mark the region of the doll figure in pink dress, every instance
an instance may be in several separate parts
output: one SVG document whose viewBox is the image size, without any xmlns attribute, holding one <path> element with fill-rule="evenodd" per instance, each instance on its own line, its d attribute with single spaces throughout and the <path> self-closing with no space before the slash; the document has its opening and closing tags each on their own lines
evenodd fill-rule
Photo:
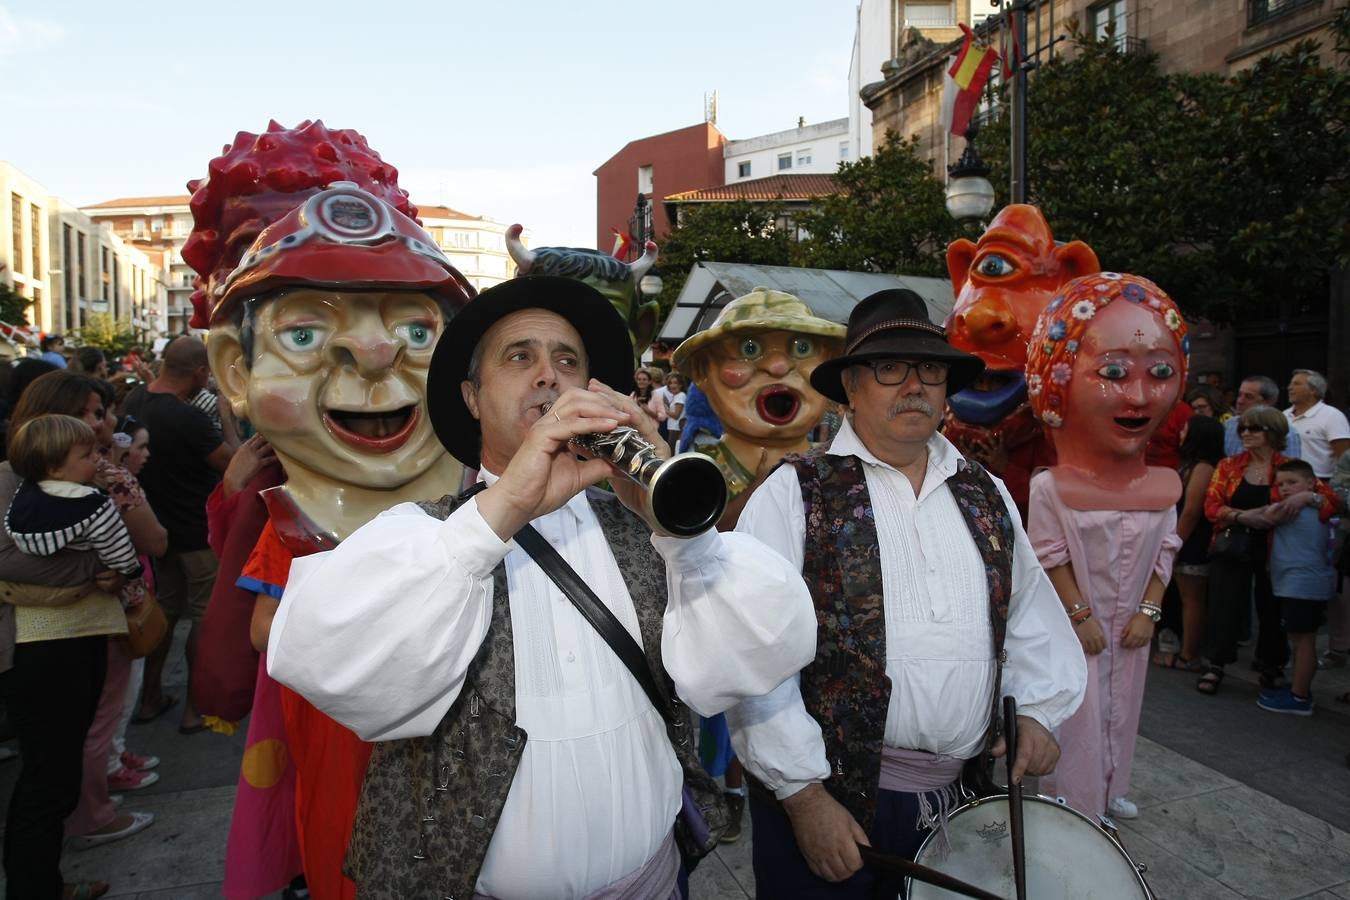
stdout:
<svg viewBox="0 0 1350 900">
<path fill-rule="evenodd" d="M 1042 792 L 1062 797 L 1073 807 L 1090 816 L 1134 817 L 1138 809 L 1127 799 L 1151 641 L 1163 594 L 1180 541 L 1176 534 L 1176 505 L 1182 486 L 1175 470 L 1146 465 L 1145 448 L 1151 433 L 1165 421 L 1184 386 L 1189 346 L 1185 323 L 1172 300 L 1153 283 L 1136 275 L 1103 272 L 1071 280 L 1040 316 L 1030 342 L 1026 372 L 1030 403 L 1052 436 L 1059 463 L 1034 475 L 1030 487 L 1028 533 L 1039 559 L 1054 584 L 1088 659 L 1088 684 L 1084 702 L 1060 731 L 1061 757 L 1055 772 L 1041 780 Z"/>
</svg>

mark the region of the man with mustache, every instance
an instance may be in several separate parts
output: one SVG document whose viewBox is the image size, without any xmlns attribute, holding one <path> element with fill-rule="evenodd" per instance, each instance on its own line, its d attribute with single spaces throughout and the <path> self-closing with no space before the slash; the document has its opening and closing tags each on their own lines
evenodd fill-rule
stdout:
<svg viewBox="0 0 1350 900">
<path fill-rule="evenodd" d="M 1050 731 L 1070 716 L 1083 697 L 1087 671 L 1067 617 L 1034 554 L 1006 488 L 937 433 L 948 392 L 962 389 L 984 370 L 980 359 L 950 346 L 917 294 L 904 289 L 882 291 L 861 301 L 850 316 L 843 355 L 818 365 L 810 379 L 816 391 L 847 405 L 850 416 L 829 448 L 789 457 L 751 496 L 737 529 L 756 536 L 799 566 L 815 601 L 819 625 L 816 659 L 768 695 L 742 703 L 728 712 L 735 749 L 753 778 L 750 794 L 757 896 L 780 898 L 868 898 L 886 877 L 862 868 L 858 843 L 910 859 L 958 801 L 956 783 L 965 762 L 985 750 L 1002 755 L 994 711 L 1004 693 L 1019 701 L 1019 742 L 1013 777 L 1052 771 L 1060 751 Z"/>
<path fill-rule="evenodd" d="M 789 563 L 748 535 L 710 531 L 689 539 L 653 536 L 641 489 L 602 459 L 580 459 L 571 439 L 629 425 L 666 457 L 655 423 L 631 400 L 632 353 L 626 324 L 600 292 L 568 277 L 524 275 L 483 292 L 451 320 L 428 369 L 428 415 L 441 441 L 463 465 L 479 471 L 479 491 L 425 505 L 400 504 L 358 529 L 331 551 L 296 559 L 269 637 L 269 672 L 365 739 L 375 742 L 346 864 L 363 898 L 488 897 L 500 900 L 601 897 L 614 900 L 664 900 L 675 895 L 680 861 L 671 831 L 685 788 L 716 834 L 727 820 L 715 782 L 700 772 L 690 737 L 687 709 L 676 706 L 667 725 L 632 673 L 524 548 L 523 527 L 531 523 L 642 647 L 636 659 L 700 713 L 714 715 L 742 698 L 768 693 L 813 656 L 815 627 L 807 589 Z M 608 477 L 616 494 L 586 490 Z"/>
</svg>

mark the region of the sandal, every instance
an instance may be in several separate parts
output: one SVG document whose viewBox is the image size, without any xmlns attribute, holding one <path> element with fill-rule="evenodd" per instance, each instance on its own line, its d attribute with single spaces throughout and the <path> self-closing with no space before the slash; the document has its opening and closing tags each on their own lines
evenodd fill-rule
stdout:
<svg viewBox="0 0 1350 900">
<path fill-rule="evenodd" d="M 143 706 L 130 721 L 133 724 L 145 724 L 155 720 L 174 707 L 178 701 L 177 697 L 165 695 L 161 697 L 159 705 L 151 711 L 145 712 Z"/>
<path fill-rule="evenodd" d="M 1214 667 L 1210 667 L 1201 676 L 1198 680 L 1196 686 L 1196 690 L 1202 694 L 1211 695 L 1216 695 L 1224 677 L 1224 672 L 1222 668 Z"/>
<path fill-rule="evenodd" d="M 1177 653 L 1175 654 L 1160 654 L 1154 658 L 1154 665 L 1161 668 L 1179 670 L 1187 672 L 1203 672 L 1203 666 L 1196 660 L 1188 659 Z"/>
<path fill-rule="evenodd" d="M 100 881 L 68 883 L 63 886 L 63 900 L 96 900 L 109 892 L 110 884 Z"/>
</svg>

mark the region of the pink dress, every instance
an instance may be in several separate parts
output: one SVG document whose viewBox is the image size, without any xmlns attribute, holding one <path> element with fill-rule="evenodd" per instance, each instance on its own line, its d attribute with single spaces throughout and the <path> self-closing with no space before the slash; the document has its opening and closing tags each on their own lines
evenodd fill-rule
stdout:
<svg viewBox="0 0 1350 900">
<path fill-rule="evenodd" d="M 1087 657 L 1088 684 L 1082 705 L 1059 730 L 1061 756 L 1054 773 L 1040 780 L 1042 794 L 1064 797 L 1072 807 L 1092 817 L 1105 814 L 1109 800 L 1127 795 L 1129 788 L 1149 657 L 1149 646 L 1124 650 L 1119 642 L 1127 622 L 1138 610 L 1151 575 L 1156 574 L 1165 585 L 1170 580 L 1173 561 L 1181 543 L 1176 533 L 1176 507 L 1155 511 L 1074 510 L 1065 505 L 1055 489 L 1052 472 L 1045 469 L 1031 479 L 1027 532 L 1041 565 L 1048 570 L 1070 562 L 1078 588 L 1107 637 L 1107 646 L 1099 655 Z"/>
</svg>

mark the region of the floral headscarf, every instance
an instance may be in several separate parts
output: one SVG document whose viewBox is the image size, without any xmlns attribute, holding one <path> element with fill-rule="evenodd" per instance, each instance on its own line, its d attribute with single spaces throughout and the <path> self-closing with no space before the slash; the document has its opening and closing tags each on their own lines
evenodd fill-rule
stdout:
<svg viewBox="0 0 1350 900">
<path fill-rule="evenodd" d="M 1160 318 L 1175 341 L 1181 358 L 1180 381 L 1185 384 L 1190 345 L 1186 324 L 1175 303 L 1154 283 L 1140 276 L 1110 272 L 1103 272 L 1076 278 L 1068 283 L 1039 316 L 1029 343 L 1026 371 L 1029 400 L 1035 414 L 1047 427 L 1062 427 L 1067 393 L 1079 344 L 1098 311 L 1119 298 L 1144 306 Z"/>
</svg>

